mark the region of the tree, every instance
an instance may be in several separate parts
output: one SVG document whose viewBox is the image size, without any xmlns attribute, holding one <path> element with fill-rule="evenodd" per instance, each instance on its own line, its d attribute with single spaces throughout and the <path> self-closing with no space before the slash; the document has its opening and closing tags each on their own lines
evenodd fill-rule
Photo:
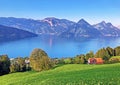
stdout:
<svg viewBox="0 0 120 85">
<path fill-rule="evenodd" d="M 24 71 L 27 71 L 29 68 L 28 64 L 26 62 L 27 62 L 25 58 L 19 57 L 12 60 L 11 60 L 10 71 L 12 74 L 13 72 L 24 72 Z M 25 62 L 26 61 L 26 62 Z"/>
<path fill-rule="evenodd" d="M 74 63 L 76 64 L 80 64 L 80 58 L 78 54 L 74 59 Z"/>
<path fill-rule="evenodd" d="M 108 52 L 105 48 L 101 48 L 103 49 L 98 50 L 95 55 L 95 57 L 97 57 L 101 58 L 106 61 L 108 61 L 110 57 L 110 56 Z"/>
<path fill-rule="evenodd" d="M 120 56 L 120 46 L 119 46 L 114 49 L 115 53 L 115 56 Z"/>
<path fill-rule="evenodd" d="M 91 51 L 85 55 L 85 59 L 88 60 L 89 58 L 93 58 L 94 56 L 94 55 L 93 51 Z"/>
<path fill-rule="evenodd" d="M 0 55 L 0 75 L 8 74 L 10 71 L 9 67 L 10 65 L 10 60 L 7 55 Z"/>
<path fill-rule="evenodd" d="M 80 64 L 85 64 L 86 59 L 85 61 L 85 55 L 80 55 Z"/>
<path fill-rule="evenodd" d="M 30 65 L 33 70 L 38 71 L 47 70 L 51 68 L 52 67 L 51 64 L 50 60 L 46 52 L 41 49 L 37 49 L 37 48 L 33 50 L 30 56 Z"/>
<path fill-rule="evenodd" d="M 110 56 L 114 56 L 114 49 L 110 48 L 112 47 L 108 47 L 107 46 L 106 51 L 108 51 L 108 53 Z"/>
<path fill-rule="evenodd" d="M 74 63 L 77 64 L 84 64 L 85 62 L 85 55 L 77 55 L 74 59 Z"/>
<path fill-rule="evenodd" d="M 11 73 L 20 72 L 20 67 L 17 62 L 15 62 L 11 64 L 10 67 L 10 71 Z"/>
<path fill-rule="evenodd" d="M 58 59 L 58 64 L 65 64 L 64 58 L 60 58 L 62 59 Z"/>
</svg>

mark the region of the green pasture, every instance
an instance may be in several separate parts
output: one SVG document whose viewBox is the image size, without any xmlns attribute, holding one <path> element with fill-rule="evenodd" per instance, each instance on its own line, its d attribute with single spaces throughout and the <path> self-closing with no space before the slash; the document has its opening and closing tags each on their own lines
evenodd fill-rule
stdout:
<svg viewBox="0 0 120 85">
<path fill-rule="evenodd" d="M 111 64 L 95 65 L 79 64 L 73 64 L 61 65 L 57 66 L 53 69 L 47 71 L 39 72 L 30 71 L 28 72 L 22 72 L 14 73 L 2 76 L 0 76 L 0 85 L 119 85 L 120 83 L 120 63 L 115 63 L 117 64 Z"/>
</svg>

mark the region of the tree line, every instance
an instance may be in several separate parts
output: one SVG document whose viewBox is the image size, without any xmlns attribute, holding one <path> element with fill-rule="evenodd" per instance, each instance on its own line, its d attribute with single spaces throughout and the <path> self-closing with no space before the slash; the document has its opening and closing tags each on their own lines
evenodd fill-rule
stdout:
<svg viewBox="0 0 120 85">
<path fill-rule="evenodd" d="M 37 49 L 37 48 L 33 50 L 30 56 L 31 57 L 24 57 L 26 58 L 19 57 L 12 59 L 11 59 L 6 55 L 0 55 L 0 75 L 9 74 L 7 73 L 21 72 L 33 70 L 37 71 L 41 71 L 50 69 L 54 67 L 55 65 L 60 64 L 85 64 L 87 63 L 89 58 L 102 58 L 104 61 L 104 63 L 111 63 L 120 62 L 120 59 L 111 59 L 112 56 L 120 56 L 120 46 L 119 46 L 115 48 L 108 47 L 104 48 L 98 50 L 95 54 L 91 51 L 85 54 L 76 55 L 75 57 L 65 58 L 52 58 L 52 59 L 48 57 L 47 53 L 41 49 Z"/>
<path fill-rule="evenodd" d="M 60 64 L 87 64 L 88 63 L 88 59 L 91 58 L 101 58 L 105 61 L 103 62 L 108 64 L 109 63 L 113 63 L 120 62 L 120 59 L 110 59 L 114 56 L 120 56 L 120 46 L 114 48 L 108 47 L 99 49 L 95 54 L 93 53 L 95 52 L 91 51 L 85 54 L 76 55 L 75 57 L 64 58 L 60 59 L 56 58 L 57 61 L 56 62 Z"/>
</svg>

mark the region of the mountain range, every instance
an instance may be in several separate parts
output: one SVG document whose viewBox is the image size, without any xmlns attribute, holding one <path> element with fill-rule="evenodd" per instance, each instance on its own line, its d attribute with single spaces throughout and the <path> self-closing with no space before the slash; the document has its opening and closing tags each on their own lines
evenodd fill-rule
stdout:
<svg viewBox="0 0 120 85">
<path fill-rule="evenodd" d="M 42 20 L 38 20 L 22 18 L 6 17 L 0 17 L 0 25 L 9 26 L 7 27 L 12 27 L 23 30 L 31 32 L 38 35 L 52 35 L 62 37 L 69 38 L 73 38 L 88 37 L 88 38 L 90 37 L 94 38 L 92 37 L 119 37 L 120 35 L 120 29 L 119 29 L 111 24 L 112 23 L 107 23 L 104 21 L 101 22 L 97 24 L 93 25 L 89 24 L 88 22 L 83 19 L 79 20 L 78 22 L 74 22 L 69 20 L 64 19 L 60 19 L 52 17 L 49 17 Z"/>
<path fill-rule="evenodd" d="M 21 39 L 31 37 L 33 37 L 38 36 L 36 34 L 28 32 L 29 31 L 26 31 L 19 29 L 11 27 L 4 26 L 0 25 L 0 42 L 8 41 Z"/>
</svg>

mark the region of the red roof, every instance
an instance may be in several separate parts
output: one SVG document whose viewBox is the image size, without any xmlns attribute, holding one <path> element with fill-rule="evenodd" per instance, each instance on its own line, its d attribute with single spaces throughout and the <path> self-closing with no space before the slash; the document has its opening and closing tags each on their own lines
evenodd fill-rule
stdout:
<svg viewBox="0 0 120 85">
<path fill-rule="evenodd" d="M 102 58 L 89 58 L 88 61 L 89 64 L 103 64 L 103 62 L 104 62 Z"/>
</svg>

